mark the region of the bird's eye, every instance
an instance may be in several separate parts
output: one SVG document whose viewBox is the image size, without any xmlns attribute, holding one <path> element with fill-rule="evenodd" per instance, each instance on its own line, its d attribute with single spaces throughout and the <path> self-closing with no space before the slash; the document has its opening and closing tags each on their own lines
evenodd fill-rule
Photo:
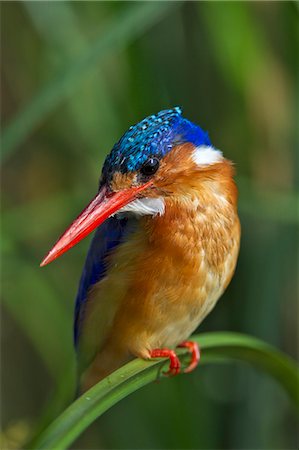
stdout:
<svg viewBox="0 0 299 450">
<path fill-rule="evenodd" d="M 143 175 L 148 176 L 153 175 L 158 169 L 160 164 L 158 159 L 153 157 L 151 158 L 149 158 L 143 165 L 140 170 Z"/>
</svg>

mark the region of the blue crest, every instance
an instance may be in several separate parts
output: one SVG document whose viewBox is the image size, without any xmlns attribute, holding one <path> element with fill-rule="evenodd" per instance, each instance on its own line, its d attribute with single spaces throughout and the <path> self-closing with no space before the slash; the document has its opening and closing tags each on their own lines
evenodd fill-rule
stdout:
<svg viewBox="0 0 299 450">
<path fill-rule="evenodd" d="M 186 119 L 182 117 L 182 112 L 180 107 L 161 111 L 154 115 L 149 116 L 140 122 L 130 127 L 128 130 L 114 146 L 111 152 L 106 158 L 103 169 L 103 175 L 105 179 L 110 178 L 113 173 L 117 171 L 123 173 L 139 170 L 145 161 L 150 157 L 154 156 L 161 159 L 176 145 L 189 142 L 196 146 L 203 145 L 211 145 L 208 134 L 199 127 Z"/>
</svg>

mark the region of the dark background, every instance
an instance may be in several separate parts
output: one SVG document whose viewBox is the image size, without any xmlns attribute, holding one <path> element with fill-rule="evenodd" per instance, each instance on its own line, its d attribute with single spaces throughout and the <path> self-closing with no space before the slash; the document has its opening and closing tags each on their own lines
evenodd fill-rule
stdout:
<svg viewBox="0 0 299 450">
<path fill-rule="evenodd" d="M 1 2 L 2 62 L 2 279 L 2 434 L 4 448 L 20 448 L 40 421 L 44 423 L 63 409 L 70 399 L 73 386 L 74 352 L 72 346 L 72 320 L 74 296 L 90 237 L 47 268 L 39 269 L 39 262 L 56 239 L 96 191 L 103 158 L 127 128 L 147 115 L 178 105 L 183 107 L 184 115 L 209 131 L 212 142 L 236 163 L 242 233 L 241 251 L 235 277 L 218 305 L 198 331 L 231 330 L 258 336 L 296 358 L 297 293 L 298 173 L 298 136 L 295 129 L 298 75 L 296 68 L 298 53 L 298 4 L 290 2 Z M 190 375 L 153 384 L 125 399 L 96 422 L 78 441 L 77 448 L 126 449 L 297 448 L 295 414 L 284 391 L 272 379 L 248 366 L 237 363 L 223 366 L 203 366 Z"/>
</svg>

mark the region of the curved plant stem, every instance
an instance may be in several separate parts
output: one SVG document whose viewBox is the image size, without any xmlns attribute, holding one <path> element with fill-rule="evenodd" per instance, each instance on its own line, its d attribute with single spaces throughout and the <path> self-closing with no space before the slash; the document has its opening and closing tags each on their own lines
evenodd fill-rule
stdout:
<svg viewBox="0 0 299 450">
<path fill-rule="evenodd" d="M 30 448 L 47 449 L 66 449 L 89 425 L 106 411 L 123 398 L 154 380 L 160 376 L 162 367 L 168 363 L 164 360 L 145 361 L 140 359 L 135 359 L 100 382 L 75 401 L 37 438 Z M 233 333 L 210 333 L 193 336 L 192 340 L 198 342 L 202 351 L 201 364 L 224 362 L 234 359 L 249 363 L 255 367 L 265 371 L 279 382 L 289 394 L 297 409 L 299 409 L 298 387 L 299 383 L 299 372 L 295 362 L 285 355 L 269 345 L 257 339 L 244 335 Z M 184 349 L 179 352 L 183 365 L 188 362 L 189 356 Z"/>
</svg>

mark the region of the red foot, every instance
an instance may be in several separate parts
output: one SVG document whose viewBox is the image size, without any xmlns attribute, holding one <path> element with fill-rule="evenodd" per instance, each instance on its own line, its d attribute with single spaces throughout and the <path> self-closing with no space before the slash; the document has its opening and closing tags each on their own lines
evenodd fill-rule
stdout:
<svg viewBox="0 0 299 450">
<path fill-rule="evenodd" d="M 190 351 L 191 355 L 191 362 L 188 367 L 184 369 L 184 373 L 188 373 L 194 370 L 197 366 L 199 362 L 200 358 L 200 351 L 199 347 L 197 343 L 192 341 L 184 341 L 177 347 L 182 347 L 186 348 Z"/>
<path fill-rule="evenodd" d="M 163 357 L 169 358 L 170 362 L 169 369 L 167 372 L 164 372 L 165 375 L 173 376 L 179 374 L 181 365 L 179 359 L 174 350 L 166 349 L 155 349 L 150 352 L 150 356 L 153 358 L 165 358 Z"/>
</svg>

